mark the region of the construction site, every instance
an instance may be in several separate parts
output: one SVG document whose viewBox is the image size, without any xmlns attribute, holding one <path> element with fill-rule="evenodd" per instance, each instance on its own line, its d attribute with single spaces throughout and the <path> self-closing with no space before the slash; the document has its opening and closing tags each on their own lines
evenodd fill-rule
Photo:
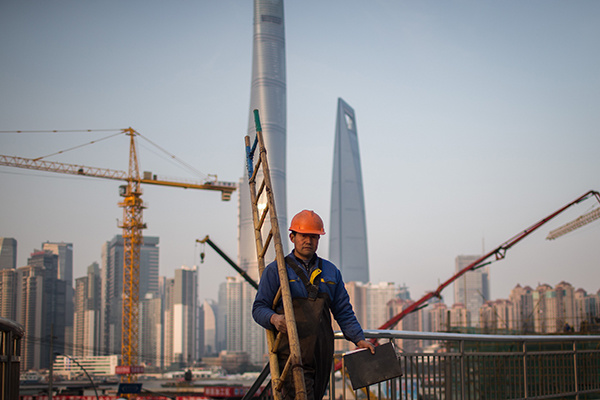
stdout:
<svg viewBox="0 0 600 400">
<path fill-rule="evenodd" d="M 396 131 L 379 138 L 367 94 L 354 97 L 353 106 L 338 96 L 332 152 L 322 156 L 323 128 L 315 126 L 307 114 L 287 121 L 286 35 L 283 1 L 254 0 L 252 14 L 252 73 L 247 131 L 243 134 L 208 131 L 205 127 L 167 133 L 159 141 L 133 128 L 45 129 L 43 120 L 11 130 L 2 126 L 0 159 L 5 201 L 1 239 L 13 244 L 10 262 L 2 266 L 0 333 L 0 400 L 107 400 L 111 399 L 167 400 L 271 399 L 280 400 L 415 399 L 596 399 L 600 394 L 600 295 L 584 291 L 597 288 L 597 234 L 600 205 L 596 176 L 595 138 L 578 133 L 567 142 L 565 132 L 554 132 L 544 144 L 517 135 L 488 152 L 495 139 L 478 149 L 475 144 L 482 126 L 467 141 L 460 141 L 460 129 L 418 144 L 411 136 L 427 136 L 414 120 L 400 147 L 395 143 Z M 95 255 L 71 260 L 69 279 L 59 265 L 61 256 L 30 242 L 54 245 L 49 236 L 59 228 L 85 243 L 118 233 L 122 253 Z M 155 255 L 156 294 L 140 289 L 149 275 L 143 250 L 145 236 L 157 243 L 160 231 L 162 277 L 158 278 L 159 252 Z M 142 163 L 141 147 L 195 176 L 194 180 L 167 177 L 152 163 Z M 504 300 L 490 296 L 490 270 L 502 291 L 524 292 L 520 316 Z M 394 289 L 394 295 L 377 304 L 365 294 L 379 282 Z M 215 313 L 209 346 L 205 314 L 216 296 L 227 311 Z M 102 291 L 102 306 L 81 311 L 81 319 L 66 316 L 74 306 L 93 303 L 95 291 Z M 467 278 L 484 272 L 487 280 L 476 292 L 467 292 Z M 96 373 L 92 357 L 111 357 L 110 373 Z M 165 148 L 164 144 L 199 155 L 192 165 Z M 74 292 L 72 265 L 89 274 L 75 281 L 91 293 Z M 108 279 L 108 256 L 117 260 L 116 278 Z M 149 318 L 153 306 L 159 307 L 160 325 Z M 506 157 L 491 169 L 476 166 L 491 163 L 502 153 Z M 219 110 L 202 118 L 228 119 Z M 105 274 L 93 286 L 91 270 Z M 202 172 L 197 168 L 224 169 L 218 174 Z M 106 323 L 108 316 L 119 319 L 117 328 Z M 423 323 L 423 309 L 432 310 L 429 321 Z M 217 96 L 206 107 L 228 101 Z M 126 141 L 128 147 L 112 145 L 112 139 Z M 115 203 L 122 211 L 114 226 Z M 561 276 L 555 290 L 546 283 Z M 445 306 L 453 288 L 455 304 Z M 363 116 L 359 139 L 356 116 Z M 574 162 L 570 156 L 575 147 L 581 152 Z M 216 315 L 224 315 L 226 322 L 219 327 Z M 49 256 L 54 264 L 35 264 Z M 99 142 L 109 154 L 95 152 Z M 552 170 L 533 182 L 543 168 Z M 85 161 L 73 161 L 83 149 Z M 229 9 L 229 15 L 236 21 L 240 14 Z M 48 176 L 63 180 L 54 186 Z M 456 257 L 454 271 L 448 256 Z M 144 213 L 156 209 L 157 218 Z M 476 296 L 476 312 L 469 308 Z"/>
</svg>

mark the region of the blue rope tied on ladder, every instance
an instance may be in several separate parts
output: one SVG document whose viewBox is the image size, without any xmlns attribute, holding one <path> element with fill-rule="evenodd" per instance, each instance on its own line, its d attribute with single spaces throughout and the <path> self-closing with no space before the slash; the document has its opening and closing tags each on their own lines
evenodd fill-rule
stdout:
<svg viewBox="0 0 600 400">
<path fill-rule="evenodd" d="M 253 174 L 253 169 L 254 169 L 253 165 L 254 155 L 258 142 L 258 135 L 256 135 L 254 142 L 252 146 L 246 146 L 246 161 L 249 179 Z M 258 110 L 256 109 L 254 110 L 255 126 L 257 132 L 262 131 Z"/>
</svg>

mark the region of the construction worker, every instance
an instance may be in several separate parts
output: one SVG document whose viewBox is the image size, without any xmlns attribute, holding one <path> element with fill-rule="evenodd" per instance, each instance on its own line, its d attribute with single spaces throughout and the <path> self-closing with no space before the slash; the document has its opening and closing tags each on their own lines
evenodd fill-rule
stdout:
<svg viewBox="0 0 600 400">
<path fill-rule="evenodd" d="M 304 210 L 294 216 L 290 225 L 290 239 L 294 246 L 293 251 L 285 258 L 294 311 L 299 338 L 308 400 L 321 400 L 325 393 L 330 374 L 334 349 L 334 342 L 331 318 L 332 313 L 346 338 L 360 348 L 368 348 L 374 354 L 374 346 L 365 339 L 363 331 L 355 315 L 339 269 L 332 263 L 316 255 L 320 236 L 325 234 L 322 220 L 314 211 Z M 267 329 L 275 329 L 283 333 L 287 332 L 281 300 L 273 311 L 273 302 L 279 287 L 279 275 L 276 261 L 272 262 L 265 269 L 261 277 L 257 294 L 253 306 L 253 317 L 257 323 Z M 289 347 L 286 334 L 278 349 L 280 368 L 282 368 L 289 355 Z M 291 374 L 282 387 L 284 399 L 294 399 L 295 395 Z"/>
</svg>

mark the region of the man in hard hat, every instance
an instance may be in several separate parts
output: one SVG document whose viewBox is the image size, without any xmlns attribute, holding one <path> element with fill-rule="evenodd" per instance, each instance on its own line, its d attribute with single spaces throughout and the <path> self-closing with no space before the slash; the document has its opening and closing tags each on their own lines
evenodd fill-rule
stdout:
<svg viewBox="0 0 600 400">
<path fill-rule="evenodd" d="M 285 259 L 301 350 L 308 400 L 321 400 L 325 393 L 331 369 L 334 346 L 334 342 L 331 318 L 332 313 L 346 339 L 355 343 L 357 347 L 370 349 L 374 354 L 374 346 L 365 339 L 363 331 L 355 315 L 339 269 L 332 263 L 316 255 L 320 236 L 325 234 L 322 220 L 314 211 L 304 210 L 294 216 L 290 225 L 290 239 L 294 246 L 293 250 Z M 279 275 L 276 261 L 265 268 L 260 280 L 258 291 L 253 306 L 253 317 L 257 323 L 267 329 L 274 329 L 286 334 L 287 328 L 281 300 L 273 311 L 273 303 L 279 287 Z M 286 335 L 277 350 L 281 369 L 290 353 Z M 293 399 L 295 395 L 291 377 L 284 383 L 283 394 L 286 399 Z"/>
</svg>

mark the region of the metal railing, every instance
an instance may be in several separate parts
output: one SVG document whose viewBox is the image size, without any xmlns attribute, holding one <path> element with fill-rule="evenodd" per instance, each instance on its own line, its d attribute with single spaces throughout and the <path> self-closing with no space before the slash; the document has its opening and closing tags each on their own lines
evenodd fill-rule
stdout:
<svg viewBox="0 0 600 400">
<path fill-rule="evenodd" d="M 376 339 L 382 342 L 390 341 L 397 343 L 401 341 L 406 345 L 407 341 L 424 341 L 438 345 L 435 351 L 419 352 L 405 351 L 397 345 L 403 376 L 371 386 L 366 389 L 352 391 L 346 374 L 332 374 L 329 396 L 331 400 L 369 399 L 390 400 L 444 400 L 449 399 L 472 400 L 505 399 L 550 399 L 554 398 L 597 399 L 600 393 L 600 335 L 492 335 L 370 330 L 365 332 L 366 337 Z M 336 332 L 336 339 L 342 339 L 341 332 Z"/>
</svg>

